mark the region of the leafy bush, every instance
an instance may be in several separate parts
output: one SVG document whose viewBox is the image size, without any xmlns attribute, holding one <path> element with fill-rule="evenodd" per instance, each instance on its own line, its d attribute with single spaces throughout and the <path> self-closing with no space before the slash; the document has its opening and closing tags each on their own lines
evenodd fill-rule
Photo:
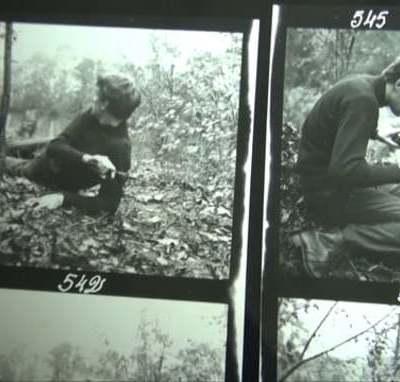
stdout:
<svg viewBox="0 0 400 382">
<path fill-rule="evenodd" d="M 288 89 L 285 93 L 284 100 L 284 105 L 283 120 L 288 121 L 296 127 L 300 132 L 300 127 L 303 125 L 305 118 L 311 110 L 317 100 L 321 95 L 317 89 L 309 88 L 299 86 L 297 87 Z"/>
</svg>

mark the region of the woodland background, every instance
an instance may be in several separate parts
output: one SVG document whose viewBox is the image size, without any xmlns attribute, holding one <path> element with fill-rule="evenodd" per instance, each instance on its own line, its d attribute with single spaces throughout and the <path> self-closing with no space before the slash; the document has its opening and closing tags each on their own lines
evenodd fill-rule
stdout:
<svg viewBox="0 0 400 382">
<path fill-rule="evenodd" d="M 14 290 L 2 290 L 0 294 L 0 303 L 8 309 L 3 313 L 0 325 L 0 382 L 25 381 L 118 381 L 163 382 L 215 382 L 224 380 L 226 347 L 227 309 L 225 305 L 184 301 L 83 295 Z"/>
<path fill-rule="evenodd" d="M 225 346 L 216 347 L 208 343 L 188 340 L 187 345 L 179 350 L 172 349 L 174 342 L 173 338 L 162 330 L 159 323 L 144 316 L 141 321 L 132 340 L 131 351 L 127 353 L 121 353 L 112 346 L 112 338 L 104 338 L 102 346 L 98 349 L 97 354 L 87 354 L 74 344 L 67 340 L 56 345 L 46 354 L 29 354 L 21 347 L 10 348 L 8 352 L 0 352 L 0 381 L 8 382 L 21 381 L 49 381 L 53 382 L 66 381 L 126 381 L 157 382 L 215 382 L 224 380 Z"/>
<path fill-rule="evenodd" d="M 319 227 L 306 212 L 294 167 L 297 159 L 298 145 L 302 125 L 307 115 L 319 97 L 335 83 L 349 75 L 360 73 L 377 75 L 400 54 L 398 44 L 400 33 L 395 31 L 365 31 L 322 29 L 287 29 L 284 88 L 283 93 L 283 109 L 281 151 L 281 203 L 280 258 L 281 267 L 285 275 L 304 275 L 299 254 L 289 241 L 291 235 L 300 230 Z M 350 258 L 340 264 L 331 272 L 333 277 L 342 277 L 374 281 L 395 281 L 400 279 L 400 266 L 398 262 L 383 263 L 381 259 L 359 256 L 355 258 Z M 367 159 L 374 163 L 390 161 L 392 154 L 387 147 L 380 143 L 371 141 L 368 150 Z M 399 121 L 387 110 L 381 109 L 378 128 L 400 125 Z"/>
<path fill-rule="evenodd" d="M 117 71 L 128 74 L 135 80 L 142 95 L 142 103 L 129 122 L 132 145 L 132 170 L 125 189 L 125 196 L 115 217 L 90 218 L 74 210 L 37 211 L 26 206 L 26 201 L 33 197 L 43 195 L 45 191 L 23 179 L 14 179 L 4 176 L 1 182 L 0 211 L 0 260 L 2 264 L 89 269 L 95 270 L 210 278 L 228 278 L 229 272 L 234 182 L 236 159 L 236 143 L 241 56 L 241 34 L 210 33 L 208 38 L 196 42 L 198 49 L 193 48 L 191 54 L 184 53 L 178 39 L 164 37 L 165 31 L 148 30 L 148 59 L 139 66 L 125 57 L 114 63 L 90 56 L 80 57 L 74 54 L 74 40 L 67 46 L 60 43 L 57 55 L 49 55 L 39 46 L 47 41 L 37 41 L 38 51 L 20 61 L 13 58 L 11 66 L 11 100 L 7 131 L 7 141 L 53 136 L 62 130 L 75 115 L 89 106 L 93 97 L 96 75 L 105 71 Z M 206 46 L 212 40 L 224 39 L 224 49 L 207 51 Z M 14 24 L 13 55 L 24 37 Z M 3 34 L 0 45 L 5 44 Z M 49 37 L 53 33 L 49 25 Z"/>
<path fill-rule="evenodd" d="M 281 299 L 279 305 L 278 366 L 278 382 L 293 381 L 299 382 L 314 381 L 368 381 L 373 382 L 400 381 L 400 312 L 398 307 L 380 305 L 317 300 Z"/>
</svg>

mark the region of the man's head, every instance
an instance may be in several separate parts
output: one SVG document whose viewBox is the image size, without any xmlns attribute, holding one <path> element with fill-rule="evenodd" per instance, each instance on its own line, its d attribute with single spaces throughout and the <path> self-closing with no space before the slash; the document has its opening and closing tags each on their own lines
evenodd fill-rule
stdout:
<svg viewBox="0 0 400 382">
<path fill-rule="evenodd" d="M 98 93 L 96 102 L 98 107 L 104 112 L 108 113 L 117 120 L 122 121 L 127 120 L 133 112 L 141 103 L 141 96 L 133 84 L 132 80 L 125 76 L 117 74 L 109 74 L 107 75 L 102 75 L 98 76 L 97 83 Z"/>
<path fill-rule="evenodd" d="M 400 116 L 400 57 L 398 57 L 386 68 L 383 70 L 382 75 L 384 79 L 386 84 L 385 91 L 385 97 L 387 105 L 391 108 L 392 111 L 395 115 Z"/>
</svg>

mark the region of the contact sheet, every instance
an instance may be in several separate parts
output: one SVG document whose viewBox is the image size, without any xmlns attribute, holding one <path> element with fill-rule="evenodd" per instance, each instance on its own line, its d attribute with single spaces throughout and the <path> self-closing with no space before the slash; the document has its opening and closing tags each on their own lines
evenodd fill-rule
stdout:
<svg viewBox="0 0 400 382">
<path fill-rule="evenodd" d="M 178 10 L 174 12 L 137 6 L 128 13 L 112 9 L 110 3 L 92 13 L 78 7 L 62 13 L 53 8 L 37 8 L 33 3 L 23 11 L 8 4 L 0 13 L 2 72 L 2 130 L 5 134 L 3 176 L 1 181 L 0 274 L 0 298 L 3 312 L 0 327 L 0 380 L 127 380 L 238 381 L 255 374 L 258 363 L 258 343 L 248 343 L 249 336 L 257 337 L 260 321 L 253 316 L 250 325 L 245 317 L 254 313 L 247 307 L 252 303 L 257 313 L 261 253 L 247 256 L 253 244 L 248 242 L 252 156 L 261 154 L 252 141 L 260 136 L 255 96 L 260 90 L 256 85 L 260 24 L 263 30 L 266 22 L 252 12 L 245 14 Z"/>
<path fill-rule="evenodd" d="M 0 381 L 108 381 L 181 382 L 292 381 L 400 381 L 400 270 L 399 254 L 400 188 L 400 7 L 392 2 L 354 1 L 230 1 L 193 3 L 177 0 L 128 2 L 123 0 L 60 4 L 3 2 L 0 12 Z"/>
</svg>

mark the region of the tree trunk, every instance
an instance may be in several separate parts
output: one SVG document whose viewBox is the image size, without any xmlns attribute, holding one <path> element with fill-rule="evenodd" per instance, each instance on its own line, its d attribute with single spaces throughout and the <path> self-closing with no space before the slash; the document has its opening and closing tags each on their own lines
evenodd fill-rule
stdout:
<svg viewBox="0 0 400 382">
<path fill-rule="evenodd" d="M 12 24 L 8 21 L 5 26 L 4 48 L 3 71 L 3 86 L 1 99 L 0 104 L 0 176 L 2 176 L 4 169 L 6 150 L 6 129 L 7 119 L 9 108 L 10 103 L 11 81 L 11 62 L 12 40 L 13 39 L 12 32 Z"/>
<path fill-rule="evenodd" d="M 393 367 L 396 371 L 397 370 L 399 366 L 400 344 L 400 315 L 399 313 L 398 319 L 397 336 L 395 344 L 394 354 L 393 363 Z"/>
</svg>

